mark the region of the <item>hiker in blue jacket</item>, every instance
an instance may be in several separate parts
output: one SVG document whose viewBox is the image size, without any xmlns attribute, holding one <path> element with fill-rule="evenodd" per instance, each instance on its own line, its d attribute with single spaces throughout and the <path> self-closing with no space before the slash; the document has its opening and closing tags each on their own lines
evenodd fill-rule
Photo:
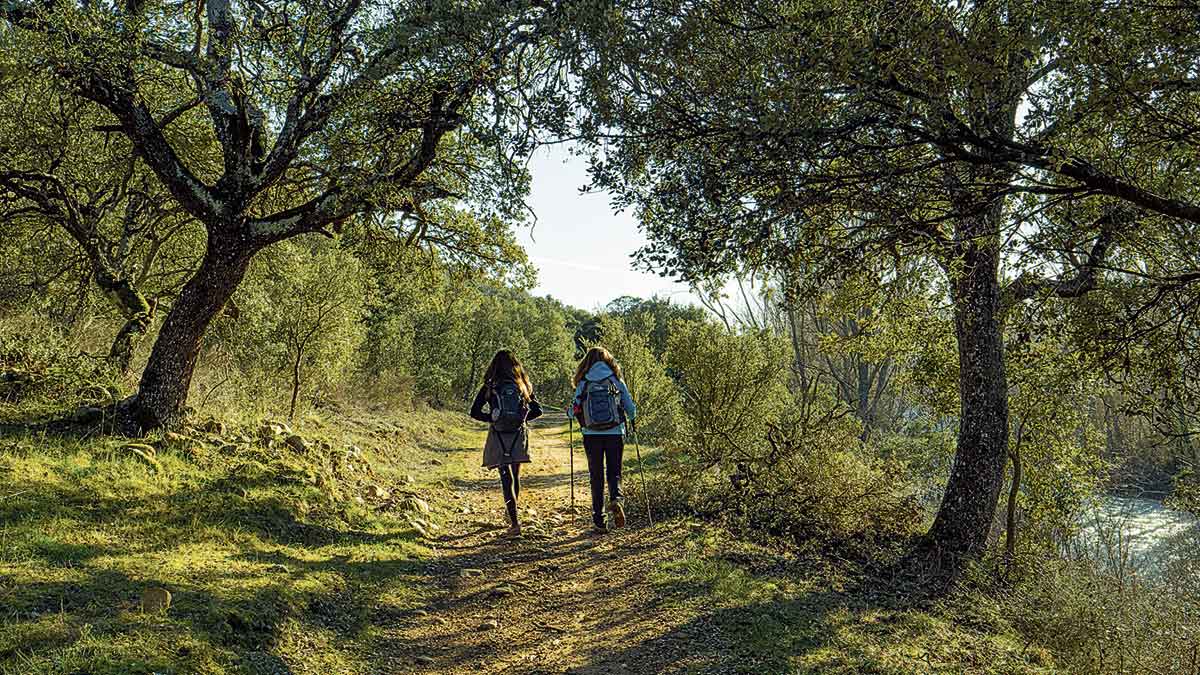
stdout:
<svg viewBox="0 0 1200 675">
<path fill-rule="evenodd" d="M 609 491 L 608 509 L 612 517 L 612 527 L 620 528 L 626 525 L 620 484 L 624 446 L 625 421 L 632 423 L 636 416 L 636 406 L 622 378 L 621 368 L 607 350 L 599 346 L 590 348 L 580 363 L 574 376 L 575 392 L 571 408 L 568 412 L 579 420 L 589 472 L 594 532 L 601 533 L 608 532 L 604 516 L 604 487 L 606 478 Z"/>
</svg>

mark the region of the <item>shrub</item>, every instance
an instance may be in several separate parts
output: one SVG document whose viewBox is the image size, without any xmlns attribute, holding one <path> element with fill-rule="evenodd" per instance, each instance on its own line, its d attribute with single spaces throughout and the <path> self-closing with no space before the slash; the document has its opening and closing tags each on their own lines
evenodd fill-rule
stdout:
<svg viewBox="0 0 1200 675">
<path fill-rule="evenodd" d="M 121 392 L 119 374 L 109 367 L 105 360 L 85 354 L 60 330 L 45 320 L 29 315 L 20 315 L 0 318 L 0 421 L 28 421 L 33 418 L 60 413 L 74 404 L 108 405 L 117 401 Z"/>
<path fill-rule="evenodd" d="M 712 325 L 693 326 L 674 331 L 668 356 L 671 369 L 679 374 L 684 400 L 684 431 L 664 452 L 657 502 L 705 516 L 717 516 L 734 528 L 750 533 L 823 546 L 874 545 L 911 535 L 920 524 L 922 515 L 915 495 L 906 487 L 904 463 L 879 457 L 862 443 L 860 422 L 828 392 L 812 391 L 793 396 L 786 390 L 786 344 L 769 334 L 732 334 Z"/>
<path fill-rule="evenodd" d="M 1045 554 L 1023 556 L 1015 579 L 1004 585 L 991 578 L 976 579 L 978 592 L 971 595 L 971 601 L 986 610 L 983 614 L 992 616 L 1016 629 L 1029 643 L 1051 652 L 1060 671 L 1083 674 L 1133 673 L 1192 674 L 1200 667 L 1200 597 L 1195 584 L 1182 584 L 1173 579 L 1149 580 L 1129 572 L 1119 574 L 1097 568 L 1089 562 L 1070 562 Z"/>
</svg>

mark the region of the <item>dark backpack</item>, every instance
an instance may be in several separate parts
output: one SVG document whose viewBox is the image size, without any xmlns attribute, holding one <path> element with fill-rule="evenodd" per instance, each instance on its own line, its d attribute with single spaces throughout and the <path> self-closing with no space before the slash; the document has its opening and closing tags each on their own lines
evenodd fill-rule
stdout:
<svg viewBox="0 0 1200 675">
<path fill-rule="evenodd" d="M 529 412 L 529 407 L 517 383 L 513 380 L 505 380 L 492 387 L 490 404 L 492 423 L 493 428 L 501 432 L 515 432 L 524 425 Z"/>
<path fill-rule="evenodd" d="M 623 421 L 623 409 L 621 404 L 620 391 L 612 377 L 597 381 L 586 380 L 580 396 L 582 411 L 582 424 L 585 428 L 598 431 L 612 429 L 620 425 Z"/>
</svg>

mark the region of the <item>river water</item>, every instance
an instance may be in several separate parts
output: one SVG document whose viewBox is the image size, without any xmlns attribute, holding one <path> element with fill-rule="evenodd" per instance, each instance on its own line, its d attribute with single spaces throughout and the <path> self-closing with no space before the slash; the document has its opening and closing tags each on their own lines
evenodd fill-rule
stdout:
<svg viewBox="0 0 1200 675">
<path fill-rule="evenodd" d="M 1190 514 L 1168 508 L 1160 501 L 1154 499 L 1112 496 L 1105 499 L 1100 505 L 1084 518 L 1084 527 L 1080 537 L 1071 545 L 1076 552 L 1087 556 L 1111 571 L 1134 571 L 1144 577 L 1159 577 L 1165 574 L 1175 561 L 1194 559 L 1200 554 L 1200 522 Z"/>
</svg>

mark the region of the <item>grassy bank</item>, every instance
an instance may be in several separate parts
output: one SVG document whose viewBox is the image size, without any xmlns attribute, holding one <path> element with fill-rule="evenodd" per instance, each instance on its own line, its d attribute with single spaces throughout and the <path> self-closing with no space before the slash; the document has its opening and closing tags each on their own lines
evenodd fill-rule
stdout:
<svg viewBox="0 0 1200 675">
<path fill-rule="evenodd" d="M 512 658 L 537 663 L 539 649 L 551 649 L 580 673 L 1000 673 L 1123 672 L 1100 666 L 1091 651 L 1051 639 L 1082 604 L 1055 607 L 1056 620 L 1032 626 L 1030 608 L 1066 596 L 1058 591 L 1027 601 L 976 588 L 931 601 L 907 577 L 890 575 L 883 560 L 847 560 L 828 546 L 777 547 L 750 543 L 713 524 L 678 515 L 644 528 L 642 495 L 631 452 L 626 471 L 633 530 L 599 539 L 586 536 L 583 509 L 570 514 L 565 428 L 539 427 L 525 489 L 527 536 L 520 543 L 499 539 L 501 506 L 493 475 L 477 467 L 483 429 L 460 414 L 423 410 L 416 413 L 308 416 L 291 428 L 262 419 L 203 420 L 185 430 L 132 444 L 115 438 L 23 435 L 0 436 L 0 675 L 102 674 L 513 672 Z M 643 448 L 652 486 L 662 466 L 653 450 Z M 586 500 L 583 457 L 577 455 L 578 499 Z M 170 591 L 170 607 L 154 607 L 156 589 Z M 509 666 L 494 661 L 499 644 L 510 645 Z M 516 594 L 497 606 L 495 583 Z M 478 633 L 487 622 L 500 625 L 492 635 Z"/>
<path fill-rule="evenodd" d="M 440 458 L 456 448 L 477 446 L 476 432 L 465 430 L 461 415 L 427 412 L 391 420 L 308 417 L 293 429 L 256 420 L 212 422 L 135 444 L 113 438 L 7 435 L 0 442 L 0 673 L 173 673 L 364 672 L 371 668 L 376 626 L 421 606 L 426 590 L 417 580 L 428 550 L 423 537 L 437 530 L 446 508 Z M 166 610 L 142 606 L 149 589 L 167 589 L 172 599 Z"/>
</svg>

